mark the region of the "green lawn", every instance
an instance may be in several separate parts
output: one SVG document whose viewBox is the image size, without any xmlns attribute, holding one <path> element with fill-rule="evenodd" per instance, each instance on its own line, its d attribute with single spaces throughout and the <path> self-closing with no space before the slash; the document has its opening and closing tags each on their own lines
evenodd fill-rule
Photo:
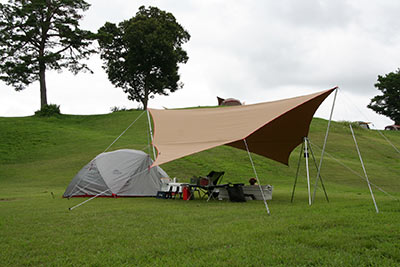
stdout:
<svg viewBox="0 0 400 267">
<path fill-rule="evenodd" d="M 80 198 L 68 200 L 60 198 L 66 187 L 80 168 L 111 144 L 142 111 L 125 111 L 105 115 L 87 116 L 64 115 L 53 118 L 0 118 L 0 266 L 42 265 L 107 266 L 158 266 L 173 265 L 206 266 L 210 265 L 227 266 L 309 265 L 328 266 L 400 266 L 400 201 L 400 155 L 377 132 L 354 128 L 370 180 L 390 195 L 385 194 L 373 187 L 380 213 L 376 214 L 366 182 L 354 173 L 363 174 L 356 150 L 347 124 L 334 122 L 329 136 L 325 158 L 322 173 L 331 203 L 325 201 L 322 191 L 318 190 L 316 203 L 309 208 L 308 201 L 304 158 L 302 162 L 294 204 L 290 200 L 299 154 L 299 148 L 292 153 L 289 167 L 256 155 L 253 158 L 262 183 L 274 185 L 273 199 L 268 202 L 272 216 L 267 215 L 262 201 L 250 201 L 243 203 L 198 200 L 190 201 L 141 198 L 95 199 L 71 211 L 67 209 L 85 200 Z M 222 146 L 174 161 L 161 166 L 170 176 L 186 182 L 194 175 L 206 175 L 210 170 L 225 171 L 223 182 L 246 182 L 254 175 L 246 152 L 229 147 Z M 142 116 L 111 149 L 125 148 L 142 149 L 148 153 L 147 116 Z M 309 133 L 314 152 L 319 161 L 327 120 L 314 119 Z M 399 149 L 400 145 L 400 132 L 384 132 L 385 136 Z M 316 169 L 311 167 L 311 180 L 315 181 Z"/>
</svg>

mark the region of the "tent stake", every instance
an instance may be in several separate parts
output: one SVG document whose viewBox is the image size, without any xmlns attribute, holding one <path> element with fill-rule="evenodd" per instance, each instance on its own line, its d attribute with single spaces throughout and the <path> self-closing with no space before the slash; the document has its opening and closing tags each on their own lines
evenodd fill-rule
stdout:
<svg viewBox="0 0 400 267">
<path fill-rule="evenodd" d="M 293 188 L 292 192 L 291 201 L 293 204 L 295 190 L 297 182 L 300 166 L 302 154 L 303 154 L 304 146 L 304 142 L 302 142 L 302 144 L 299 157 L 298 164 L 297 168 L 296 175 Z"/>
<path fill-rule="evenodd" d="M 321 156 L 317 173 L 316 181 L 313 194 L 312 202 L 314 202 L 316 193 L 317 185 L 318 187 L 318 182 L 322 165 L 323 159 L 327 141 L 328 136 L 331 122 L 335 105 L 338 89 L 338 87 L 336 87 L 334 98 L 331 110 L 327 128 L 324 141 L 323 148 L 321 154 Z"/>
<path fill-rule="evenodd" d="M 156 156 L 155 149 L 153 143 L 153 135 L 152 130 L 150 117 L 148 109 L 147 110 L 148 123 L 149 127 L 151 140 L 151 144 L 153 149 L 154 162 L 156 160 Z"/>
<path fill-rule="evenodd" d="M 366 171 L 362 158 L 357 142 L 355 136 L 353 129 L 350 122 L 350 125 L 349 123 L 350 128 L 355 144 L 359 157 L 364 173 L 368 186 L 376 211 L 376 213 L 379 213 L 379 211 L 374 197 Z"/>
<path fill-rule="evenodd" d="M 249 149 L 247 144 L 246 139 L 243 139 L 244 143 L 246 147 L 246 149 L 248 153 L 249 158 L 251 162 L 253 170 L 255 174 L 259 188 L 261 192 L 263 199 L 268 215 L 270 215 L 270 213 L 268 205 L 263 191 L 257 174 Z"/>
</svg>

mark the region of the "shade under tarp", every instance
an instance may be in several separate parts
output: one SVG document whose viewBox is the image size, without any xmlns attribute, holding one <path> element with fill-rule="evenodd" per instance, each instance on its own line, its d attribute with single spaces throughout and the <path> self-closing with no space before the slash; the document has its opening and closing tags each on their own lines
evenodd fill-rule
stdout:
<svg viewBox="0 0 400 267">
<path fill-rule="evenodd" d="M 287 165 L 290 154 L 303 140 L 308 134 L 311 121 L 314 114 L 320 105 L 337 87 L 331 89 L 308 95 L 275 101 L 249 105 L 218 108 L 209 108 L 174 110 L 167 110 L 149 109 L 154 123 L 154 135 L 153 144 L 158 152 L 157 157 L 152 166 L 156 166 L 189 155 L 221 145 L 227 145 L 246 150 L 243 139 L 247 142 L 250 151 Z"/>
</svg>

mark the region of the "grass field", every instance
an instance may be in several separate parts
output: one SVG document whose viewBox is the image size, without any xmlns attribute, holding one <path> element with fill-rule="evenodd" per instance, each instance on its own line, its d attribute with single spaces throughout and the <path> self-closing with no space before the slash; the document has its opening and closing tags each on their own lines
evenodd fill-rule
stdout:
<svg viewBox="0 0 400 267">
<path fill-rule="evenodd" d="M 52 118 L 0 118 L 0 266 L 42 265 L 47 266 L 182 266 L 206 266 L 210 265 L 225 266 L 400 266 L 400 154 L 377 132 L 356 128 L 355 132 L 370 180 L 387 193 L 384 193 L 373 187 L 380 213 L 376 214 L 367 185 L 361 177 L 363 173 L 347 123 L 332 123 L 322 173 L 331 203 L 326 203 L 322 191 L 318 190 L 316 203 L 309 208 L 308 203 L 304 158 L 302 162 L 294 203 L 290 199 L 300 151 L 296 149 L 291 155 L 289 167 L 253 154 L 256 168 L 262 183 L 274 185 L 273 199 L 268 202 L 272 216 L 267 215 L 262 201 L 249 201 L 245 203 L 234 203 L 222 201 L 201 201 L 162 200 L 153 198 L 123 198 L 111 199 L 99 198 L 71 211 L 67 210 L 84 199 L 62 199 L 61 195 L 75 174 L 88 162 L 107 147 L 143 111 L 124 111 L 105 115 L 87 116 L 64 115 Z M 161 165 L 170 176 L 186 182 L 194 175 L 206 175 L 210 170 L 225 171 L 224 182 L 246 182 L 254 175 L 246 152 L 229 147 L 222 146 Z M 141 149 L 149 153 L 146 116 L 142 116 L 111 149 L 126 148 Z M 309 136 L 318 161 L 328 121 L 314 118 Z M 384 132 L 385 136 L 399 149 L 400 145 L 400 132 Z M 314 182 L 316 174 L 315 168 L 311 168 L 311 177 Z"/>
</svg>

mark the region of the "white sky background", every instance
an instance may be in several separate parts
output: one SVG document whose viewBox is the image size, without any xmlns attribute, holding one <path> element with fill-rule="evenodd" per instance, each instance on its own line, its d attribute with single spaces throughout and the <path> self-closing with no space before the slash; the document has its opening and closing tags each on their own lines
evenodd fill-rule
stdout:
<svg viewBox="0 0 400 267">
<path fill-rule="evenodd" d="M 365 107 L 372 97 L 380 93 L 374 86 L 377 77 L 400 68 L 400 19 L 400 1 L 380 0 L 359 1 L 285 0 L 276 1 L 268 0 L 249 1 L 219 0 L 166 0 L 160 1 L 86 0 L 92 5 L 81 22 L 82 28 L 96 31 L 107 21 L 115 23 L 131 18 L 141 5 L 155 6 L 174 14 L 177 20 L 191 35 L 191 40 L 183 46 L 188 51 L 189 61 L 180 67 L 181 81 L 185 84 L 184 88 L 168 96 L 157 96 L 148 103 L 153 108 L 217 105 L 216 96 L 239 99 L 247 104 L 274 100 L 312 93 L 336 86 L 340 86 L 333 120 L 370 121 L 379 129 L 394 122 L 385 117 L 378 115 Z M 120 88 L 115 88 L 108 80 L 99 56 L 95 54 L 88 63 L 96 74 L 82 73 L 75 76 L 67 71 L 47 73 L 48 102 L 58 104 L 63 114 L 90 114 L 109 113 L 112 106 L 136 108 L 139 103 L 130 101 Z M 37 81 L 22 92 L 16 92 L 10 87 L 0 82 L 0 116 L 29 116 L 40 108 L 39 84 Z M 328 118 L 333 100 L 331 95 L 317 111 L 316 117 Z"/>
</svg>

